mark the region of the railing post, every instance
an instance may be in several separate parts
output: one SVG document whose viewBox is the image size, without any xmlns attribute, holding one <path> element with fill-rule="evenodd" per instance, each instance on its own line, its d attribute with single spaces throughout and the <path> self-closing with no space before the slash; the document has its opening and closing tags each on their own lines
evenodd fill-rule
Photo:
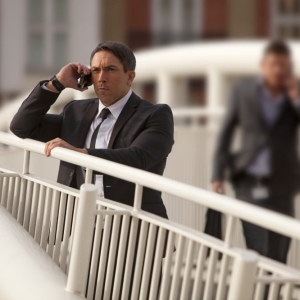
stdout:
<svg viewBox="0 0 300 300">
<path fill-rule="evenodd" d="M 22 172 L 23 174 L 27 174 L 29 173 L 29 169 L 30 155 L 30 151 L 26 150 L 24 150 L 23 166 L 23 170 Z"/>
<path fill-rule="evenodd" d="M 137 211 L 141 210 L 142 196 L 143 191 L 143 187 L 142 185 L 136 184 L 135 190 L 134 201 L 134 210 Z"/>
<path fill-rule="evenodd" d="M 225 246 L 229 248 L 232 247 L 232 242 L 233 236 L 234 226 L 236 222 L 236 218 L 231 215 L 228 215 L 227 220 L 225 235 L 224 242 L 225 240 Z"/>
<path fill-rule="evenodd" d="M 95 185 L 89 184 L 82 184 L 80 190 L 80 196 L 78 200 L 78 208 L 74 231 L 74 236 L 68 278 L 66 290 L 73 293 L 78 294 L 85 297 L 86 287 L 89 267 L 95 220 L 97 189 Z"/>
<path fill-rule="evenodd" d="M 88 168 L 86 168 L 86 172 L 85 181 L 86 184 L 92 183 L 93 171 L 92 169 Z"/>
<path fill-rule="evenodd" d="M 231 278 L 228 299 L 233 300 L 250 300 L 253 298 L 256 276 L 257 264 L 258 258 L 258 254 L 254 251 L 238 249 L 239 253 L 235 259 Z"/>
</svg>

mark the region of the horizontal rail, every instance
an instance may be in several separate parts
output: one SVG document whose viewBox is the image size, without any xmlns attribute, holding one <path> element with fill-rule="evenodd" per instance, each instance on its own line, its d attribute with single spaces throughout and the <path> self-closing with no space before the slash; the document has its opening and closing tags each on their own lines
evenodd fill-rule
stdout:
<svg viewBox="0 0 300 300">
<path fill-rule="evenodd" d="M 289 282 L 293 283 L 295 282 L 295 278 L 282 277 L 266 276 L 256 277 L 256 282 L 265 283 L 265 284 L 270 283 L 275 283 L 273 282 L 280 283 L 285 283 Z"/>
<path fill-rule="evenodd" d="M 51 157 L 78 165 L 79 161 L 81 166 L 97 171 L 150 188 L 164 192 L 225 213 L 250 222 L 263 227 L 296 239 L 300 240 L 300 221 L 294 219 L 275 212 L 270 211 L 226 196 L 217 194 L 209 191 L 170 179 L 161 177 L 161 176 L 106 160 L 62 148 L 55 148 L 51 153 Z M 11 134 L 0 132 L 0 143 L 9 145 L 44 155 L 44 143 L 28 139 L 22 140 Z"/>
<path fill-rule="evenodd" d="M 0 173 L 0 177 L 20 177 L 20 175 L 16 173 Z"/>
<path fill-rule="evenodd" d="M 225 110 L 225 108 L 219 107 L 213 109 L 209 108 L 200 108 L 194 107 L 188 108 L 184 108 L 180 107 L 182 108 L 174 108 L 172 109 L 173 117 L 176 118 L 185 118 L 190 117 L 188 118 L 195 117 L 220 117 L 224 116 Z"/>
<path fill-rule="evenodd" d="M 131 215 L 129 211 L 125 210 L 96 210 L 96 215 Z"/>
</svg>

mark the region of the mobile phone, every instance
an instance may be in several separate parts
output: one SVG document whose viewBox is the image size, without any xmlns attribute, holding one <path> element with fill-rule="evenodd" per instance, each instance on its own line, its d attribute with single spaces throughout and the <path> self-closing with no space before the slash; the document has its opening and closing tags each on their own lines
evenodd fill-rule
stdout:
<svg viewBox="0 0 300 300">
<path fill-rule="evenodd" d="M 85 88 L 92 85 L 91 74 L 91 73 L 87 75 L 83 74 L 81 74 L 79 79 L 78 82 L 78 87 L 82 89 L 83 88 Z"/>
</svg>

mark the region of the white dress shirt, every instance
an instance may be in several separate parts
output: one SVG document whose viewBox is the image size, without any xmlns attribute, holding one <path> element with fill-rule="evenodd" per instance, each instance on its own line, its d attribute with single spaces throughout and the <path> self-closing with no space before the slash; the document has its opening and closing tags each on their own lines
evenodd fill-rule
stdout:
<svg viewBox="0 0 300 300">
<path fill-rule="evenodd" d="M 126 95 L 118 101 L 112 105 L 108 107 L 103 105 L 100 99 L 99 100 L 98 112 L 91 125 L 89 130 L 85 141 L 84 148 L 90 148 L 90 144 L 92 136 L 94 131 L 98 125 L 102 120 L 99 116 L 103 108 L 108 108 L 110 111 L 110 113 L 100 126 L 97 136 L 95 147 L 97 149 L 107 149 L 112 132 L 115 124 L 122 110 L 130 97 L 132 92 L 131 88 Z M 95 184 L 98 189 L 98 196 L 104 197 L 103 180 L 103 175 L 96 175 Z M 51 91 L 43 83 L 42 88 L 46 90 Z M 85 178 L 85 172 L 82 168 L 83 172 Z"/>
<path fill-rule="evenodd" d="M 133 92 L 130 89 L 129 92 L 122 98 L 118 101 L 112 105 L 108 107 L 104 106 L 101 102 L 101 99 L 99 102 L 98 112 L 91 125 L 89 130 L 85 141 L 84 148 L 90 148 L 90 144 L 93 133 L 96 128 L 102 120 L 99 116 L 103 108 L 108 108 L 110 111 L 110 113 L 100 126 L 97 136 L 95 147 L 97 149 L 107 149 L 112 132 L 115 124 L 121 112 Z M 96 175 L 95 184 L 98 189 L 98 196 L 104 197 L 103 182 L 103 175 Z"/>
</svg>

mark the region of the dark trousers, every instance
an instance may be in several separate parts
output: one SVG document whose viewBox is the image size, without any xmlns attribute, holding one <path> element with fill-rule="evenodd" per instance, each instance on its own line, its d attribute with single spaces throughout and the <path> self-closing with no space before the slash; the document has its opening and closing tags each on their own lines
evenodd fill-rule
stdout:
<svg viewBox="0 0 300 300">
<path fill-rule="evenodd" d="M 270 187 L 269 180 L 266 178 L 262 180 L 246 174 L 242 174 L 233 180 L 233 185 L 237 199 L 241 200 L 288 215 L 293 216 L 293 200 L 294 196 L 292 192 L 286 191 L 280 192 L 282 193 L 272 191 Z M 290 242 L 290 238 L 245 221 L 242 221 L 243 230 L 246 242 L 247 248 L 257 251 L 259 254 L 283 263 L 286 263 Z M 266 187 L 269 192 L 269 196 L 265 199 L 254 199 L 252 192 L 254 188 L 258 186 L 258 185 Z"/>
</svg>

